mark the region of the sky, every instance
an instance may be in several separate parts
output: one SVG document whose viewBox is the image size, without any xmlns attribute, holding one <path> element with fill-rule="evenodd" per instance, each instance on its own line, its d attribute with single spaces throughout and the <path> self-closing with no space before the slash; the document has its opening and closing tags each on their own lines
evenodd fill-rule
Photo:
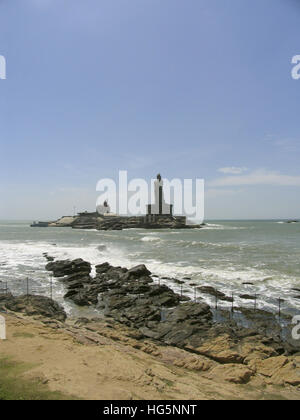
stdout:
<svg viewBox="0 0 300 420">
<path fill-rule="evenodd" d="M 300 81 L 292 78 L 292 58 L 300 53 L 300 0 L 6 0 L 0 0 L 0 54 L 6 58 L 6 79 L 0 82 L 0 219 L 54 219 L 62 215 L 73 213 L 73 209 L 94 211 L 97 197 L 96 184 L 102 178 L 117 179 L 119 170 L 127 170 L 129 178 L 152 179 L 159 171 L 165 178 L 205 178 L 205 217 L 209 219 L 239 219 L 300 218 L 300 136 L 299 121 Z"/>
</svg>

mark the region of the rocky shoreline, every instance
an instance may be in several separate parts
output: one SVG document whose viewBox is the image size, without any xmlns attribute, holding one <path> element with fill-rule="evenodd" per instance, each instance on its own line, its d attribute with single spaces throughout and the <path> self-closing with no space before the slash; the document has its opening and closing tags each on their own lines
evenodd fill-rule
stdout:
<svg viewBox="0 0 300 420">
<path fill-rule="evenodd" d="M 78 259 L 73 261 L 66 260 L 49 262 L 45 267 L 60 279 L 68 290 L 64 297 L 79 306 L 94 306 L 103 312 L 104 316 L 112 318 L 116 321 L 129 327 L 137 329 L 142 336 L 161 341 L 166 344 L 195 350 L 207 340 L 217 336 L 222 332 L 226 332 L 231 339 L 238 340 L 243 337 L 256 336 L 263 341 L 267 340 L 279 354 L 294 354 L 300 351 L 300 344 L 289 337 L 282 338 L 282 332 L 275 316 L 267 311 L 242 308 L 236 308 L 247 320 L 252 328 L 246 328 L 238 324 L 232 317 L 230 311 L 220 310 L 221 322 L 216 323 L 213 314 L 213 310 L 205 303 L 201 299 L 196 302 L 191 301 L 189 297 L 176 293 L 166 285 L 157 284 L 157 280 L 143 264 L 131 269 L 120 267 L 114 267 L 107 263 L 96 265 L 96 276 L 92 278 L 91 273 L 92 268 L 89 262 Z M 203 293 L 217 294 L 220 300 L 231 301 L 223 293 L 207 287 L 200 287 Z M 183 282 L 177 279 L 178 284 Z"/>
<path fill-rule="evenodd" d="M 261 310 L 252 310 L 244 308 L 237 308 L 248 320 L 252 328 L 246 328 L 238 324 L 230 315 L 229 311 L 219 311 L 224 321 L 217 323 L 215 322 L 212 309 L 199 298 L 197 302 L 191 301 L 189 297 L 176 293 L 166 285 L 157 284 L 154 280 L 146 266 L 142 265 L 129 269 L 122 267 L 113 267 L 108 262 L 96 266 L 96 276 L 92 278 L 91 273 L 92 268 L 90 263 L 81 259 L 71 261 L 67 260 L 49 262 L 45 267 L 61 280 L 68 291 L 64 297 L 79 306 L 94 306 L 101 310 L 105 317 L 109 317 L 126 326 L 138 330 L 141 336 L 157 340 L 166 344 L 188 349 L 197 352 L 206 341 L 226 333 L 231 341 L 241 343 L 245 339 L 256 336 L 258 341 L 269 344 L 277 354 L 293 354 L 300 351 L 300 344 L 289 338 L 282 340 L 280 327 L 274 315 Z M 216 293 L 221 300 L 229 300 L 223 293 L 207 288 L 202 288 L 202 293 Z"/>
<path fill-rule="evenodd" d="M 201 300 L 194 301 L 182 294 L 177 294 L 168 286 L 159 284 L 157 280 L 143 264 L 130 269 L 112 266 L 107 262 L 96 266 L 96 276 L 91 276 L 92 267 L 90 263 L 81 259 L 72 260 L 52 261 L 51 257 L 45 255 L 49 261 L 45 268 L 64 284 L 66 291 L 64 298 L 81 307 L 90 306 L 99 309 L 99 319 L 80 318 L 75 322 L 92 332 L 99 323 L 113 323 L 115 330 L 130 331 L 130 337 L 134 337 L 136 347 L 144 347 L 146 342 L 154 346 L 165 346 L 187 352 L 190 358 L 202 360 L 196 370 L 200 372 L 208 372 L 208 376 L 221 375 L 224 381 L 239 384 L 255 383 L 258 377 L 264 379 L 264 383 L 296 387 L 300 387 L 300 343 L 287 338 L 283 339 L 276 318 L 271 314 L 260 311 L 245 310 L 244 314 L 251 323 L 251 327 L 240 326 L 227 310 L 218 311 L 222 321 L 216 322 L 213 309 Z M 28 296 L 14 297 L 10 295 L 0 295 L 0 310 L 24 314 L 30 316 L 46 318 L 49 325 L 62 325 L 68 321 L 65 312 L 62 307 L 52 300 L 41 296 Z M 211 293 L 211 290 L 203 290 L 203 293 Z M 220 293 L 219 298 L 225 297 Z"/>
</svg>

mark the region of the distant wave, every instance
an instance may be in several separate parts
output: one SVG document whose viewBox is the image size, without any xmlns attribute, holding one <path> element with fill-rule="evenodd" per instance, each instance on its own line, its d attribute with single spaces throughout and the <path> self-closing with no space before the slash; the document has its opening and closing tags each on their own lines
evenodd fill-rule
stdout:
<svg viewBox="0 0 300 420">
<path fill-rule="evenodd" d="M 247 227 L 239 227 L 215 224 L 211 224 L 207 223 L 206 225 L 201 228 L 201 230 L 236 230 L 244 230 L 249 228 Z"/>
<path fill-rule="evenodd" d="M 140 241 L 147 242 L 153 242 L 162 241 L 162 239 L 158 237 L 152 236 L 145 236 L 139 240 L 142 240 Z"/>
</svg>

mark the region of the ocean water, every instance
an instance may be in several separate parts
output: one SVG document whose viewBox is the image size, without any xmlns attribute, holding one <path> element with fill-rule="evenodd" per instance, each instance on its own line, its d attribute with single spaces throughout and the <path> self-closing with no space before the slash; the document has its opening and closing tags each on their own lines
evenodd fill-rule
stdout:
<svg viewBox="0 0 300 420">
<path fill-rule="evenodd" d="M 235 304 L 253 308 L 253 301 L 240 300 L 239 295 L 258 293 L 257 307 L 276 312 L 278 305 L 278 298 L 284 298 L 283 311 L 292 314 L 300 314 L 300 293 L 291 289 L 300 287 L 300 223 L 288 224 L 278 221 L 224 221 L 209 222 L 203 229 L 183 230 L 145 230 L 135 229 L 120 231 L 109 231 L 73 230 L 69 228 L 29 228 L 30 222 L 23 221 L 13 222 L 0 221 L 0 288 L 6 288 L 6 283 L 13 293 L 19 294 L 27 291 L 26 278 L 29 278 L 29 291 L 50 296 L 50 273 L 45 270 L 46 261 L 42 253 L 46 253 L 58 259 L 83 258 L 94 265 L 107 261 L 113 265 L 131 267 L 143 263 L 166 284 L 179 292 L 180 288 L 173 279 L 187 278 L 183 287 L 185 294 L 194 297 L 194 283 L 200 286 L 212 286 L 229 295 L 234 294 Z M 77 314 L 86 310 L 76 308 L 63 300 L 64 287 L 57 279 L 53 279 L 52 296 L 64 305 L 69 314 Z M 197 291 L 197 296 L 214 305 L 215 299 Z M 230 307 L 231 303 L 219 302 L 219 306 Z M 244 285 L 247 281 L 254 285 Z"/>
</svg>

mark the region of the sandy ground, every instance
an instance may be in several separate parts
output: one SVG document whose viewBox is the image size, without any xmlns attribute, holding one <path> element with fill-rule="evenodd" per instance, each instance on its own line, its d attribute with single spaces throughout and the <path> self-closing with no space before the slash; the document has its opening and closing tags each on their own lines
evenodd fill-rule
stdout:
<svg viewBox="0 0 300 420">
<path fill-rule="evenodd" d="M 7 340 L 0 342 L 0 357 L 8 356 L 17 361 L 29 364 L 25 374 L 26 378 L 38 378 L 53 391 L 58 391 L 84 399 L 96 399 L 121 400 L 140 399 L 144 400 L 155 399 L 282 399 L 300 399 L 299 388 L 268 385 L 260 378 L 256 377 L 245 385 L 230 383 L 218 376 L 218 369 L 223 367 L 202 356 L 195 356 L 183 350 L 165 346 L 159 346 L 150 342 L 143 342 L 134 337 L 134 333 L 120 326 L 116 326 L 103 321 L 93 325 L 79 326 L 69 320 L 65 327 L 58 323 L 51 323 L 47 326 L 37 320 L 14 315 L 6 315 L 7 333 Z M 210 373 L 212 368 L 215 368 L 216 375 Z"/>
</svg>

